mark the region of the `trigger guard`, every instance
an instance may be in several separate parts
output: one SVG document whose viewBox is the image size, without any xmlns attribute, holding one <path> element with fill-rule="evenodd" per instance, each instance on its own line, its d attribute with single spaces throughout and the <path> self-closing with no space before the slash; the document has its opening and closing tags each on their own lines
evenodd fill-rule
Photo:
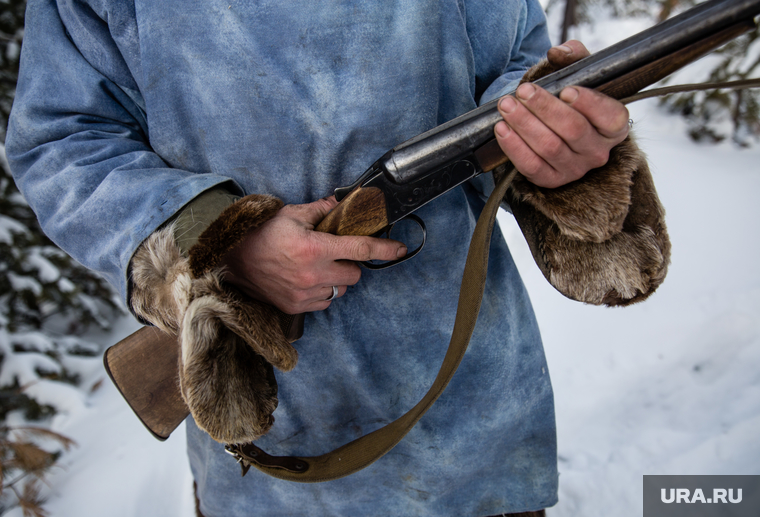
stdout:
<svg viewBox="0 0 760 517">
<path fill-rule="evenodd" d="M 422 250 L 426 242 L 426 227 L 423 220 L 415 214 L 410 214 L 400 220 L 412 219 L 419 226 L 422 231 L 422 242 L 417 248 L 403 257 L 398 259 L 377 264 L 367 261 L 360 262 L 361 265 L 370 270 L 379 270 L 388 268 L 406 261 L 407 260 L 412 258 Z M 384 234 L 389 238 L 396 223 L 393 223 L 383 230 L 374 235 L 377 236 Z"/>
</svg>

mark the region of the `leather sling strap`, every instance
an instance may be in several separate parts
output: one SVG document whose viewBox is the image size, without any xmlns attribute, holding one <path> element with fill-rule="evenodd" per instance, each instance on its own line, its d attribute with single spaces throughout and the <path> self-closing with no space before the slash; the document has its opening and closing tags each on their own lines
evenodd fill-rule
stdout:
<svg viewBox="0 0 760 517">
<path fill-rule="evenodd" d="M 477 321 L 486 281 L 491 235 L 500 203 L 516 173 L 510 164 L 511 172 L 503 177 L 490 196 L 477 222 L 470 245 L 464 270 L 453 332 L 450 343 L 439 372 L 428 392 L 411 410 L 396 420 L 333 451 L 317 457 L 277 457 L 269 455 L 251 443 L 247 444 L 228 445 L 227 450 L 241 461 L 244 475 L 250 465 L 267 474 L 284 480 L 307 483 L 334 480 L 351 474 L 367 467 L 395 447 L 442 394 L 458 367 L 466 351 Z"/>
<path fill-rule="evenodd" d="M 698 91 L 722 89 L 737 90 L 757 88 L 760 87 L 760 79 L 756 78 L 726 82 L 699 83 L 695 84 L 685 84 L 646 90 L 620 100 L 623 104 L 627 104 L 641 100 L 673 94 Z"/>
<path fill-rule="evenodd" d="M 489 198 L 478 220 L 470 245 L 463 275 L 454 327 L 450 343 L 437 377 L 424 397 L 409 411 L 398 419 L 331 452 L 316 457 L 285 457 L 271 456 L 252 443 L 227 445 L 226 449 L 241 462 L 244 476 L 250 465 L 269 475 L 284 480 L 307 483 L 328 481 L 347 476 L 364 468 L 376 461 L 397 445 L 441 395 L 456 371 L 469 344 L 479 313 L 486 281 L 491 234 L 500 203 L 516 173 L 512 165 L 507 165 L 512 169 L 496 186 Z M 684 85 L 647 91 L 621 100 L 626 104 L 640 99 L 680 92 L 721 88 L 734 89 L 753 88 L 758 86 L 758 79 L 728 83 L 710 83 L 698 85 Z"/>
</svg>

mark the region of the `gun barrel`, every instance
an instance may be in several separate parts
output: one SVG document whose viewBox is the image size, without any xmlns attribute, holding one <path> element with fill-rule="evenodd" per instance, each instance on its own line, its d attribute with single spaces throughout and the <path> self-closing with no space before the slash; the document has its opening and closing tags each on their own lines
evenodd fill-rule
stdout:
<svg viewBox="0 0 760 517">
<path fill-rule="evenodd" d="M 710 0 L 575 63 L 536 82 L 540 86 L 556 96 L 565 86 L 574 85 L 594 88 L 633 71 L 653 61 L 660 59 L 734 25 L 751 20 L 760 13 L 760 0 Z M 397 184 L 405 184 L 415 181 L 493 139 L 493 126 L 501 120 L 496 99 L 397 146 L 382 161 L 388 179 Z"/>
</svg>

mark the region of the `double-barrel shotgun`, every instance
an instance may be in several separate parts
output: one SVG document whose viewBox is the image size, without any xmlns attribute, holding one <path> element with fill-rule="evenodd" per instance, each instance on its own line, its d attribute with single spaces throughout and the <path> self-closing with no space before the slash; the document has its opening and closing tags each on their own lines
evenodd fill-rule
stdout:
<svg viewBox="0 0 760 517">
<path fill-rule="evenodd" d="M 376 235 L 453 188 L 508 161 L 496 143 L 493 127 L 501 120 L 496 99 L 407 141 L 390 150 L 376 161 L 353 184 L 334 190 L 339 204 L 315 229 L 338 235 Z M 760 0 L 710 0 L 543 78 L 534 83 L 556 95 L 569 84 L 588 87 L 625 102 L 626 98 L 653 84 L 722 45 L 755 28 L 755 18 L 760 12 Z M 155 328 L 145 327 L 108 349 L 104 358 L 108 373 L 133 410 L 149 430 L 159 439 L 165 439 L 189 414 L 178 387 L 178 337 L 164 333 Z"/>
</svg>

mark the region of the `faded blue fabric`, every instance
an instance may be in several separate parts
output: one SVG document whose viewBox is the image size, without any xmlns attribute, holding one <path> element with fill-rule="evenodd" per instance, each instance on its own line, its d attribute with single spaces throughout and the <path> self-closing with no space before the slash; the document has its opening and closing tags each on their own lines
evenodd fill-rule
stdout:
<svg viewBox="0 0 760 517">
<path fill-rule="evenodd" d="M 83 264 L 102 273 L 127 297 L 129 259 L 142 241 L 198 194 L 219 184 L 237 193 L 270 193 L 289 203 L 310 202 L 353 180 L 388 149 L 499 94 L 544 54 L 549 45 L 542 10 L 535 0 L 303 1 L 279 2 L 127 2 L 123 0 L 29 0 L 20 78 L 7 138 L 7 153 L 17 182 L 50 237 Z M 253 470 L 242 479 L 233 459 L 189 420 L 187 445 L 205 516 L 361 515 L 480 516 L 545 508 L 556 503 L 557 479 L 553 397 L 540 339 L 528 297 L 499 230 L 494 232 L 486 294 L 472 345 L 445 394 L 395 450 L 362 472 L 334 482 L 302 485 L 271 479 Z M 257 444 L 272 454 L 319 455 L 400 416 L 419 400 L 433 381 L 448 344 L 466 249 L 489 184 L 487 179 L 460 187 L 420 211 L 428 226 L 428 246 L 413 260 L 387 271 L 364 271 L 362 281 L 327 310 L 306 316 L 306 336 L 295 344 L 301 357 L 295 371 L 278 375 L 280 404 L 273 430 Z"/>
</svg>

